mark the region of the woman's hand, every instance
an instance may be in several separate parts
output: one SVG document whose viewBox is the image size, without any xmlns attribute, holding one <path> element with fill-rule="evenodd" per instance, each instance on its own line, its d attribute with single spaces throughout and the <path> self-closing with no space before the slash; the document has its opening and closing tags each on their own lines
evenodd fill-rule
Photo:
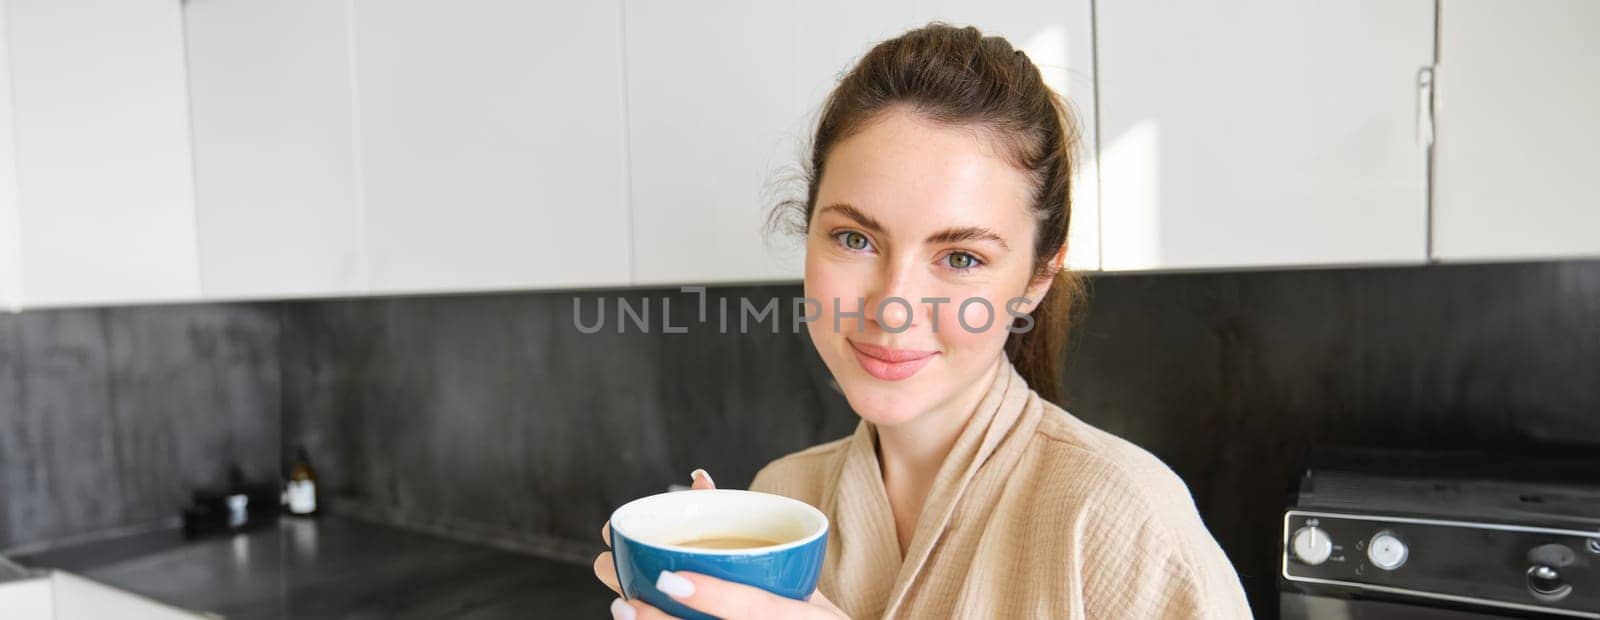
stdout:
<svg viewBox="0 0 1600 620">
<path fill-rule="evenodd" d="M 614 592 L 621 597 L 622 593 L 616 573 L 612 553 L 608 551 L 600 553 L 594 562 L 594 570 L 597 578 Z M 692 490 L 700 490 L 715 489 L 714 483 L 709 474 L 702 469 L 697 469 L 691 472 Z M 611 547 L 609 524 L 609 519 L 602 527 L 602 539 L 607 547 Z"/>
<path fill-rule="evenodd" d="M 662 572 L 656 583 L 656 588 L 687 606 L 721 618 L 737 619 L 746 618 L 772 619 L 847 618 L 845 614 L 816 590 L 807 601 L 799 601 L 776 595 L 754 587 L 686 571 Z M 639 600 L 629 601 L 619 598 L 611 604 L 612 618 L 620 620 L 656 620 L 672 617 L 652 606 Z M 611 553 L 606 551 L 597 557 L 594 568 L 597 577 L 615 592 L 621 594 Z M 691 473 L 693 490 L 716 488 L 711 478 L 704 470 L 698 469 Z M 609 547 L 609 521 L 602 529 L 602 537 Z"/>
<path fill-rule="evenodd" d="M 816 590 L 807 601 L 800 601 L 776 595 L 758 588 L 686 571 L 662 572 L 656 584 L 657 588 L 687 606 L 720 618 L 735 619 L 822 619 L 835 620 L 848 617 Z M 615 620 L 659 620 L 673 617 L 648 604 L 638 600 L 628 601 L 619 598 L 612 602 L 611 611 Z"/>
</svg>

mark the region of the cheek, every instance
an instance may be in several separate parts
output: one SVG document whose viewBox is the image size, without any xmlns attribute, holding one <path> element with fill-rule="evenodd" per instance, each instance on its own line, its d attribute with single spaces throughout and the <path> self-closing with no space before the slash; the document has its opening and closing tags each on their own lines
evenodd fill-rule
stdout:
<svg viewBox="0 0 1600 620">
<path fill-rule="evenodd" d="M 811 307 L 819 311 L 818 318 L 812 322 L 812 326 L 826 326 L 831 330 L 836 299 L 841 310 L 855 312 L 859 305 L 858 301 L 869 296 L 867 289 L 872 281 L 871 266 L 866 263 L 840 261 L 814 249 L 808 249 L 803 283 L 806 298 L 817 302 Z M 856 329 L 856 317 L 844 317 L 840 324 L 841 332 Z"/>
<path fill-rule="evenodd" d="M 857 296 L 853 288 L 859 285 L 858 279 L 835 262 L 817 258 L 814 252 L 808 252 L 803 282 L 804 296 L 815 304 L 808 303 L 807 312 L 815 312 L 816 319 L 807 322 L 807 328 L 819 351 L 826 351 L 825 342 L 832 334 L 831 328 L 833 319 L 832 299 L 853 299 Z M 854 327 L 841 324 L 842 330 Z"/>
<path fill-rule="evenodd" d="M 1013 319 L 1006 311 L 1006 296 L 993 292 L 970 292 L 962 296 L 952 298 L 951 303 L 940 306 L 938 314 L 940 340 L 953 349 L 961 349 L 984 353 L 1001 348 L 1009 333 L 1007 329 Z"/>
</svg>

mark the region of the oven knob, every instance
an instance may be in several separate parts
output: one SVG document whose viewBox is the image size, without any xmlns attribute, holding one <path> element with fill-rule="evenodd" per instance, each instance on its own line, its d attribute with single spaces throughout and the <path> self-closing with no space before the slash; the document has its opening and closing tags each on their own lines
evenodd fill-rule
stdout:
<svg viewBox="0 0 1600 620">
<path fill-rule="evenodd" d="M 1406 562 L 1408 555 L 1408 548 L 1398 537 L 1394 532 L 1386 530 L 1375 535 L 1368 543 L 1367 555 L 1372 564 L 1381 569 L 1391 571 L 1397 569 Z"/>
<path fill-rule="evenodd" d="M 1558 571 L 1553 567 L 1546 565 L 1534 565 L 1528 570 L 1527 575 L 1529 588 L 1538 598 L 1548 601 L 1556 601 L 1566 597 L 1572 591 L 1572 586 L 1563 581 Z"/>
<path fill-rule="evenodd" d="M 1315 526 L 1305 526 L 1297 530 L 1292 537 L 1292 548 L 1295 555 L 1300 561 L 1312 566 L 1319 565 L 1327 560 L 1332 552 L 1332 540 L 1325 531 Z"/>
</svg>

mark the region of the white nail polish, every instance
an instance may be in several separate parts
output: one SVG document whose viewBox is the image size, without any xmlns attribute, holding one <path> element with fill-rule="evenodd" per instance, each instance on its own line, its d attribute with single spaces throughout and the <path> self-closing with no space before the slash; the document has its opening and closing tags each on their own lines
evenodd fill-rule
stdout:
<svg viewBox="0 0 1600 620">
<path fill-rule="evenodd" d="M 692 482 L 698 477 L 703 476 L 707 482 L 714 485 L 714 481 L 707 471 L 703 469 L 696 469 L 691 472 L 690 478 Z"/>
<path fill-rule="evenodd" d="M 684 598 L 693 595 L 695 590 L 692 582 L 670 571 L 664 571 L 660 573 L 655 587 L 660 591 L 676 598 Z"/>
<path fill-rule="evenodd" d="M 617 597 L 611 604 L 610 609 L 614 620 L 635 620 L 636 614 L 635 610 L 622 599 Z"/>
</svg>

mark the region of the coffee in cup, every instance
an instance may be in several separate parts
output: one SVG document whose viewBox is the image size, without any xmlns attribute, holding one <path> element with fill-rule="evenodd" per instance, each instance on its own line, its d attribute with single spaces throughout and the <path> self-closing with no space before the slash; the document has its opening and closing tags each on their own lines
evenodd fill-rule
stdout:
<svg viewBox="0 0 1600 620">
<path fill-rule="evenodd" d="M 818 509 L 792 498 L 757 492 L 719 489 L 668 492 L 641 498 L 625 504 L 613 513 L 610 526 L 613 555 L 620 586 L 628 599 L 640 599 L 671 615 L 683 618 L 709 618 L 654 588 L 661 571 L 685 570 L 756 587 L 797 600 L 806 600 L 815 589 L 826 549 L 828 520 Z"/>
<path fill-rule="evenodd" d="M 782 542 L 769 539 L 743 536 L 713 536 L 678 542 L 677 546 L 701 549 L 745 549 L 770 546 L 782 544 Z"/>
</svg>

